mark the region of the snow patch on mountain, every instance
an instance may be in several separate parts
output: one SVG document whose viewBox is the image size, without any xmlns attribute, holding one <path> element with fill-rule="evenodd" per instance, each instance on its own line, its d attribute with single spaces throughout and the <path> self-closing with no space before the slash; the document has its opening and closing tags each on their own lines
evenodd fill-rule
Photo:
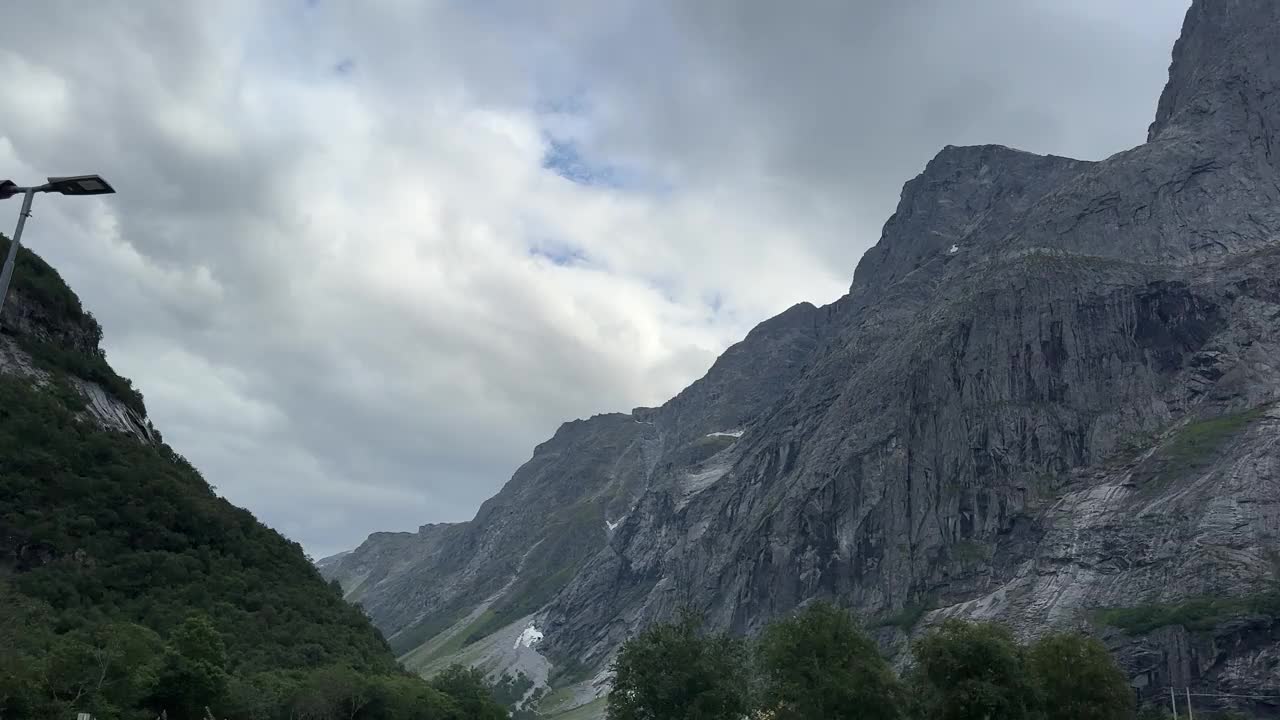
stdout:
<svg viewBox="0 0 1280 720">
<path fill-rule="evenodd" d="M 525 628 L 517 638 L 513 650 L 522 647 L 530 648 L 535 644 L 541 641 L 544 636 L 542 632 L 537 629 L 535 625 L 531 624 Z"/>
</svg>

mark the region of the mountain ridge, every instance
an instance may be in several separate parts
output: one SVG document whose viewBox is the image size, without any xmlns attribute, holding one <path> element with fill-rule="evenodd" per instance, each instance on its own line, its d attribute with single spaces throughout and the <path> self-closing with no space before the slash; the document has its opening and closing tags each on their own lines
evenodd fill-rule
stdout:
<svg viewBox="0 0 1280 720">
<path fill-rule="evenodd" d="M 585 668 L 561 679 L 579 704 L 604 692 L 608 657 L 633 630 L 691 604 L 715 627 L 747 632 L 813 598 L 834 598 L 870 619 L 886 649 L 902 649 L 913 630 L 948 616 L 999 619 L 1027 636 L 1052 626 L 1081 625 L 1104 635 L 1142 693 L 1170 685 L 1261 693 L 1280 660 L 1276 618 L 1258 620 L 1241 636 L 1238 617 L 1207 630 L 1171 625 L 1132 634 L 1103 620 L 1126 605 L 1175 607 L 1207 594 L 1244 599 L 1269 589 L 1280 572 L 1269 558 L 1280 550 L 1280 458 L 1269 439 L 1280 427 L 1280 380 L 1269 358 L 1280 354 L 1280 181 L 1269 144 L 1280 123 L 1280 65 L 1266 49 L 1280 46 L 1279 5 L 1259 0 L 1196 0 L 1189 9 L 1147 143 L 1097 162 L 1042 156 L 1000 146 L 946 147 L 909 183 L 877 244 L 858 262 L 848 295 L 823 308 L 796 306 L 728 350 L 705 375 L 662 407 L 561 429 L 460 532 L 488 542 L 446 545 L 431 551 L 470 559 L 465 571 L 406 549 L 397 573 L 353 593 L 384 629 L 426 628 L 396 649 L 459 650 L 432 644 L 431 635 L 467 619 L 467 603 L 442 613 L 439 599 L 518 595 L 514 585 L 542 544 L 574 537 L 573 560 L 547 568 L 565 576 L 549 598 L 514 599 L 504 627 L 465 621 L 466 636 L 532 623 L 544 636 L 534 650 L 554 667 Z M 348 587 L 344 566 L 392 549 L 368 542 L 325 571 Z M 571 510 L 581 523 L 566 527 L 520 518 L 516 509 L 540 518 Z M 468 658 L 499 673 L 514 660 L 478 653 Z M 426 582 L 438 595 L 413 595 Z"/>
</svg>

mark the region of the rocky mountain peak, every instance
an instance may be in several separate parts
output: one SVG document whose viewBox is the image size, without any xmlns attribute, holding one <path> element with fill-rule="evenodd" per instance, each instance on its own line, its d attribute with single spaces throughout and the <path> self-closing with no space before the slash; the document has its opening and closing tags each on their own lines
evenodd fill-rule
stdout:
<svg viewBox="0 0 1280 720">
<path fill-rule="evenodd" d="M 1181 35 L 1174 47 L 1168 82 L 1159 101 L 1156 117 L 1149 129 L 1148 140 L 1153 141 L 1176 129 L 1196 134 L 1245 136 L 1254 144 L 1261 144 L 1266 158 L 1271 159 L 1271 147 L 1280 140 L 1280 66 L 1272 57 L 1280 45 L 1280 4 L 1272 0 L 1195 0 L 1188 11 Z"/>
<path fill-rule="evenodd" d="M 538 710 L 597 718 L 613 652 L 633 632 L 685 605 L 699 609 L 711 626 L 744 634 L 814 598 L 834 598 L 866 619 L 887 651 L 900 653 L 921 630 L 948 617 L 999 620 L 1027 638 L 1051 628 L 1090 628 L 1104 638 L 1144 699 L 1170 686 L 1259 695 L 1271 693 L 1280 659 L 1280 618 L 1253 612 L 1274 597 L 1280 488 L 1280 380 L 1273 358 L 1280 357 L 1280 168 L 1270 155 L 1280 112 L 1280 0 L 1195 0 L 1178 44 L 1150 142 L 1093 163 L 994 146 L 946 147 L 903 189 L 897 209 L 856 269 L 849 295 L 823 308 L 802 303 L 766 322 L 724 353 L 705 376 L 663 405 L 566 424 L 470 522 L 399 546 L 376 537 L 323 569 L 367 609 L 411 669 L 428 673 L 454 660 L 522 673 L 553 692 Z M 1177 619 L 1212 596 L 1214 617 L 1189 628 Z M 525 631 L 542 637 L 534 649 L 520 643 Z"/>
<path fill-rule="evenodd" d="M 1065 175 L 1090 163 L 1054 156 L 1043 156 L 999 145 L 959 146 L 945 146 L 918 176 L 905 184 L 896 210 L 885 225 L 879 243 L 865 254 L 855 271 L 851 290 L 885 288 L 923 267 L 972 253 L 977 247 L 1002 237 L 1010 222 L 1047 193 L 1061 185 Z"/>
</svg>

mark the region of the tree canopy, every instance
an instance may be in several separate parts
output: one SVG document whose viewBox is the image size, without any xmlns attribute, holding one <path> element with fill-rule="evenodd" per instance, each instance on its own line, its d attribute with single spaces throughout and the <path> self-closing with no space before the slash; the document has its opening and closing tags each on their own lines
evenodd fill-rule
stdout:
<svg viewBox="0 0 1280 720">
<path fill-rule="evenodd" d="M 1134 696 L 1124 673 L 1118 668 L 1102 643 L 1096 639 L 1076 633 L 1053 633 L 1045 636 L 1030 647 L 1028 655 L 1029 670 L 1036 683 L 1044 711 L 1044 720 L 1120 720 L 1133 717 Z"/>
<path fill-rule="evenodd" d="M 696 615 L 685 613 L 674 623 L 654 625 L 628 641 L 621 648 L 613 666 L 614 682 L 607 709 L 609 720 L 739 720 L 750 710 L 749 659 L 745 642 L 724 634 L 703 634 Z"/>
<path fill-rule="evenodd" d="M 993 624 L 948 620 L 915 642 L 913 649 L 916 665 L 913 683 L 922 716 L 944 720 L 1020 720 L 1034 717 L 1038 708 L 1034 685 L 1027 671 L 1023 651 L 1006 628 Z"/>
<path fill-rule="evenodd" d="M 702 632 L 694 616 L 685 615 L 674 622 L 652 626 L 625 643 L 614 665 L 616 681 L 608 702 L 609 720 L 649 720 L 691 718 L 754 718 L 760 720 L 916 719 L 921 720 L 1126 720 L 1135 716 L 1135 699 L 1125 677 L 1101 643 L 1084 635 L 1051 633 L 1028 647 L 1017 642 L 1007 627 L 949 619 L 912 642 L 913 666 L 905 682 L 898 679 L 877 647 L 848 612 L 829 604 L 817 603 L 768 625 L 753 644 L 721 634 Z M 755 664 L 745 663 L 749 645 L 754 650 Z"/>
<path fill-rule="evenodd" d="M 777 720 L 895 720 L 901 717 L 904 699 L 900 683 L 872 640 L 865 635 L 848 612 L 826 603 L 817 603 L 796 614 L 773 623 L 763 633 L 758 646 L 762 691 L 762 707 L 771 711 Z"/>
</svg>

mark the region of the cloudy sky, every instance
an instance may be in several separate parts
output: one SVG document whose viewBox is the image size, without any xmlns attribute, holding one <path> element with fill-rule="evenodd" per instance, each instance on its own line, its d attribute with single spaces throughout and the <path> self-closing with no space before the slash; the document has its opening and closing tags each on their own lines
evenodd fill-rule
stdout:
<svg viewBox="0 0 1280 720">
<path fill-rule="evenodd" d="M 31 183 L 49 175 L 102 172 L 120 192 L 107 200 L 40 197 L 24 241 L 58 268 L 105 327 L 109 360 L 143 390 L 154 422 L 221 492 L 321 556 L 355 545 L 371 530 L 412 530 L 422 523 L 467 519 L 563 420 L 660 403 L 706 370 L 717 354 L 761 320 L 799 301 L 829 302 L 844 292 L 860 254 L 874 243 L 905 182 L 944 144 L 999 143 L 1043 153 L 1098 159 L 1143 141 L 1188 0 L 807 0 L 790 4 L 765 0 L 226 0 L 0 1 L 0 176 Z M 19 208 L 0 204 L 5 232 Z"/>
</svg>

